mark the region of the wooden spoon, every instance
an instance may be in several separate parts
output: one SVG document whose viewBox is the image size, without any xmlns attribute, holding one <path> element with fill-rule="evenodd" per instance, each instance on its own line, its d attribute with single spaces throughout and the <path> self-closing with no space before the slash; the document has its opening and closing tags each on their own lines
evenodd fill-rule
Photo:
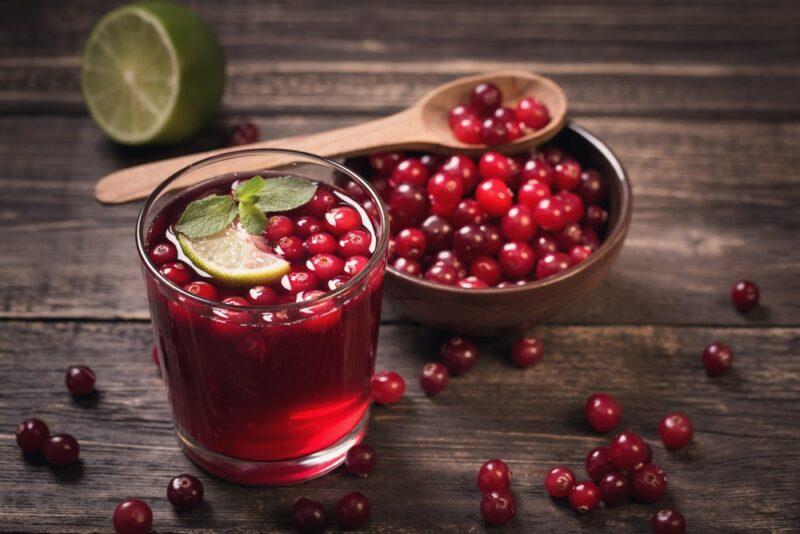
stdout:
<svg viewBox="0 0 800 534">
<path fill-rule="evenodd" d="M 548 141 L 560 131 L 566 120 L 567 102 L 565 94 L 557 84 L 548 78 L 520 70 L 508 70 L 463 77 L 433 89 L 413 106 L 391 116 L 352 126 L 315 134 L 297 136 L 260 142 L 241 147 L 232 147 L 163 160 L 116 171 L 102 178 L 96 185 L 94 196 L 103 203 L 120 203 L 146 197 L 159 183 L 183 168 L 201 159 L 245 148 L 279 148 L 299 150 L 325 157 L 357 156 L 378 151 L 399 150 L 415 150 L 439 152 L 456 152 L 476 155 L 486 150 L 486 146 L 464 144 L 455 139 L 448 123 L 449 111 L 458 104 L 466 102 L 473 87 L 480 82 L 492 82 L 500 88 L 507 103 L 513 103 L 525 96 L 534 96 L 548 107 L 552 120 L 543 128 L 504 145 L 495 146 L 491 149 L 509 153 L 532 148 Z"/>
</svg>

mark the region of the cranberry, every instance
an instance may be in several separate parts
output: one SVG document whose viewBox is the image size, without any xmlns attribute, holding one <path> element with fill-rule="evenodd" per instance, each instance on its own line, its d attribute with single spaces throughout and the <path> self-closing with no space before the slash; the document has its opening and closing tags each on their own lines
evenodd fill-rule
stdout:
<svg viewBox="0 0 800 534">
<path fill-rule="evenodd" d="M 459 337 L 453 337 L 443 343 L 440 349 L 440 359 L 444 365 L 452 375 L 457 376 L 464 374 L 476 366 L 478 362 L 478 350 L 476 345 L 469 340 Z"/>
<path fill-rule="evenodd" d="M 596 170 L 586 170 L 581 173 L 580 178 L 581 182 L 577 190 L 578 195 L 588 204 L 595 204 L 599 203 L 604 199 L 606 191 L 606 184 L 601 175 Z"/>
<path fill-rule="evenodd" d="M 576 265 L 586 260 L 592 254 L 592 250 L 589 246 L 581 245 L 580 246 L 576 246 L 570 249 L 569 253 L 569 257 L 571 265 Z"/>
<path fill-rule="evenodd" d="M 580 513 L 585 513 L 594 509 L 600 504 L 600 490 L 594 482 L 588 481 L 583 481 L 574 485 L 570 491 L 569 496 L 569 505 L 575 510 Z"/>
<path fill-rule="evenodd" d="M 362 256 L 357 255 L 349 258 L 345 261 L 343 269 L 347 275 L 353 276 L 365 268 L 369 262 L 369 258 Z"/>
<path fill-rule="evenodd" d="M 289 217 L 282 215 L 275 215 L 268 218 L 266 228 L 264 233 L 267 238 L 276 241 L 281 238 L 286 237 L 293 234 L 294 230 L 294 224 Z"/>
<path fill-rule="evenodd" d="M 637 501 L 647 503 L 657 502 L 667 490 L 668 484 L 667 477 L 658 465 L 651 464 L 646 464 L 633 472 L 630 479 L 631 485 L 631 492 L 633 496 Z"/>
<path fill-rule="evenodd" d="M 280 281 L 280 284 L 283 290 L 288 294 L 296 295 L 298 293 L 311 290 L 317 288 L 317 279 L 313 272 L 307 271 L 295 271 L 283 276 Z"/>
<path fill-rule="evenodd" d="M 418 187 L 424 187 L 428 180 L 429 174 L 428 168 L 417 158 L 406 158 L 398 164 L 391 174 L 391 183 L 396 186 L 400 184 L 405 183 Z"/>
<path fill-rule="evenodd" d="M 610 446 L 610 458 L 612 463 L 620 470 L 630 471 L 640 466 L 644 461 L 646 457 L 645 443 L 639 435 L 631 431 L 627 431 L 620 434 L 613 439 Z"/>
<path fill-rule="evenodd" d="M 331 254 L 337 251 L 337 241 L 332 235 L 326 232 L 318 232 L 311 235 L 303 242 L 303 246 L 308 255 L 323 254 Z"/>
<path fill-rule="evenodd" d="M 597 432 L 607 432 L 617 427 L 620 422 L 622 414 L 622 408 L 618 401 L 610 395 L 605 393 L 595 393 L 588 397 L 585 404 L 585 417 L 589 425 Z"/>
<path fill-rule="evenodd" d="M 556 498 L 564 498 L 569 496 L 571 490 L 576 483 L 576 478 L 573 472 L 567 466 L 557 466 L 548 471 L 544 481 L 545 489 L 550 496 Z"/>
<path fill-rule="evenodd" d="M 631 490 L 631 486 L 630 482 L 626 476 L 619 472 L 613 471 L 603 476 L 599 483 L 599 487 L 602 501 L 608 506 L 617 506 L 625 502 L 629 497 Z"/>
<path fill-rule="evenodd" d="M 460 120 L 453 129 L 454 135 L 458 141 L 467 144 L 480 144 L 482 141 L 481 131 L 482 133 L 481 120 L 476 117 L 467 117 Z"/>
<path fill-rule="evenodd" d="M 445 249 L 450 248 L 453 236 L 453 226 L 450 221 L 443 217 L 438 215 L 431 215 L 421 224 L 421 229 L 424 234 L 427 252 L 435 253 Z"/>
<path fill-rule="evenodd" d="M 562 202 L 564 210 L 564 217 L 568 223 L 576 223 L 580 222 L 584 215 L 584 207 L 582 199 L 577 195 L 568 191 L 561 191 L 555 196 Z"/>
<path fill-rule="evenodd" d="M 515 112 L 511 108 L 499 107 L 492 114 L 493 117 L 504 122 L 516 121 L 517 119 Z"/>
<path fill-rule="evenodd" d="M 501 272 L 500 264 L 493 258 L 489 256 L 481 256 L 474 260 L 470 267 L 470 274 L 488 285 L 494 285 L 500 280 Z"/>
<path fill-rule="evenodd" d="M 583 235 L 582 244 L 588 248 L 592 251 L 595 251 L 600 245 L 600 241 L 598 236 L 594 229 L 584 225 L 581 229 Z"/>
<path fill-rule="evenodd" d="M 326 187 L 319 186 L 312 197 L 302 208 L 304 212 L 315 217 L 323 217 L 327 211 L 336 205 L 337 199 L 335 195 Z M 354 182 L 348 182 L 347 186 L 352 196 L 358 198 L 366 196 L 363 188 Z M 283 221 L 284 231 L 290 227 Z M 291 235 L 291 231 L 280 236 Z"/>
<path fill-rule="evenodd" d="M 370 382 L 373 400 L 380 404 L 392 404 L 398 402 L 403 396 L 405 389 L 405 381 L 398 373 L 391 371 L 379 371 L 373 375 Z"/>
<path fill-rule="evenodd" d="M 369 517 L 370 509 L 370 505 L 368 500 L 364 495 L 359 492 L 351 492 L 341 498 L 336 507 L 336 515 L 337 521 L 342 527 L 349 528 L 357 528 L 363 525 Z"/>
<path fill-rule="evenodd" d="M 216 287 L 209 283 L 204 281 L 194 281 L 183 287 L 188 292 L 198 297 L 208 300 L 217 300 L 219 297 Z"/>
<path fill-rule="evenodd" d="M 507 137 L 509 142 L 516 140 L 524 135 L 524 124 L 516 120 L 508 121 L 504 123 L 507 130 Z"/>
<path fill-rule="evenodd" d="M 461 227 L 467 225 L 473 225 L 480 226 L 486 219 L 486 215 L 478 202 L 473 199 L 462 199 L 459 203 L 451 215 L 451 219 L 455 227 Z"/>
<path fill-rule="evenodd" d="M 557 252 L 546 255 L 537 262 L 536 269 L 536 276 L 537 280 L 546 278 L 557 274 L 569 268 L 570 266 L 570 260 L 568 256 L 562 253 Z"/>
<path fill-rule="evenodd" d="M 158 266 L 177 260 L 178 255 L 176 247 L 171 243 L 166 242 L 155 245 L 150 251 L 150 259 Z"/>
<path fill-rule="evenodd" d="M 490 151 L 483 154 L 479 162 L 478 168 L 481 176 L 485 179 L 497 179 L 505 182 L 513 175 L 513 169 L 510 160 L 501 153 Z"/>
<path fill-rule="evenodd" d="M 516 365 L 522 368 L 534 366 L 543 358 L 543 345 L 540 339 L 532 336 L 527 336 L 516 340 L 512 346 L 511 352 L 512 358 Z"/>
<path fill-rule="evenodd" d="M 407 228 L 400 231 L 395 238 L 396 247 L 395 250 L 398 256 L 413 259 L 419 259 L 425 254 L 426 248 L 426 238 L 425 234 L 422 230 L 415 228 Z"/>
<path fill-rule="evenodd" d="M 584 224 L 593 229 L 598 231 L 603 229 L 607 222 L 609 216 L 606 210 L 599 206 L 592 205 L 585 209 L 584 220 Z"/>
<path fill-rule="evenodd" d="M 551 253 L 554 253 L 558 251 L 558 246 L 551 234 L 544 232 L 539 234 L 534 238 L 533 245 L 534 251 L 537 257 L 541 258 Z"/>
<path fill-rule="evenodd" d="M 528 241 L 532 239 L 536 230 L 536 226 L 531 208 L 523 204 L 519 204 L 510 208 L 503 217 L 501 221 L 501 228 L 504 235 L 511 241 Z"/>
<path fill-rule="evenodd" d="M 348 472 L 360 476 L 366 476 L 375 466 L 377 459 L 374 449 L 368 445 L 364 444 L 359 444 L 350 448 L 346 454 L 345 463 L 345 467 Z"/>
<path fill-rule="evenodd" d="M 502 94 L 499 88 L 495 85 L 491 83 L 480 83 L 473 88 L 470 97 L 471 108 L 480 115 L 485 116 L 491 114 L 502 105 Z"/>
<path fill-rule="evenodd" d="M 469 289 L 484 289 L 490 287 L 487 283 L 481 280 L 474 276 L 467 276 L 469 277 L 462 278 L 458 280 L 457 285 L 462 288 Z"/>
<path fill-rule="evenodd" d="M 72 464 L 78 460 L 80 449 L 78 441 L 70 434 L 63 433 L 51 436 L 46 440 L 42 451 L 46 460 L 51 464 L 57 466 L 64 466 Z"/>
<path fill-rule="evenodd" d="M 462 190 L 464 194 L 471 192 L 477 184 L 478 180 L 478 172 L 475 163 L 469 157 L 461 155 L 453 155 L 444 161 L 441 167 L 442 172 L 456 176 L 462 181 Z"/>
<path fill-rule="evenodd" d="M 542 199 L 551 197 L 551 192 L 550 187 L 546 184 L 537 180 L 527 180 L 520 188 L 517 194 L 519 203 L 527 206 L 532 209 L 536 207 Z"/>
<path fill-rule="evenodd" d="M 425 272 L 424 277 L 427 280 L 445 285 L 453 285 L 457 284 L 459 277 L 458 271 L 452 266 L 438 262 L 433 265 Z"/>
<path fill-rule="evenodd" d="M 464 261 L 470 261 L 478 257 L 483 253 L 485 244 L 485 237 L 482 231 L 477 227 L 473 225 L 467 225 L 460 228 L 454 235 L 452 246 L 458 258 Z"/>
<path fill-rule="evenodd" d="M 591 450 L 586 457 L 585 464 L 586 471 L 590 478 L 597 483 L 606 475 L 611 472 L 616 470 L 610 459 L 610 449 L 607 447 L 598 447 Z"/>
<path fill-rule="evenodd" d="M 483 233 L 485 238 L 484 251 L 485 255 L 495 255 L 498 253 L 504 242 L 500 229 L 491 224 L 481 224 L 479 227 Z"/>
<path fill-rule="evenodd" d="M 403 154 L 398 152 L 384 152 L 371 154 L 368 159 L 371 168 L 380 176 L 386 176 L 391 175 L 394 170 L 403 158 Z"/>
<path fill-rule="evenodd" d="M 424 392 L 429 396 L 435 396 L 446 388 L 449 382 L 449 373 L 446 367 L 440 363 L 432 362 L 426 364 L 423 368 L 420 377 L 420 384 Z"/>
<path fill-rule="evenodd" d="M 686 521 L 683 515 L 676 510 L 662 509 L 655 513 L 651 518 L 652 534 L 685 534 L 687 525 Z"/>
<path fill-rule="evenodd" d="M 509 134 L 508 129 L 503 122 L 493 117 L 490 117 L 482 120 L 480 133 L 482 142 L 487 145 L 491 146 L 503 144 L 509 142 Z"/>
<path fill-rule="evenodd" d="M 532 158 L 524 163 L 520 172 L 521 178 L 524 182 L 535 180 L 544 184 L 549 187 L 553 185 L 554 179 L 554 172 L 551 166 L 544 160 L 536 158 Z"/>
<path fill-rule="evenodd" d="M 340 275 L 335 277 L 334 277 L 327 281 L 328 290 L 333 291 L 346 284 L 350 277 L 346 275 Z"/>
<path fill-rule="evenodd" d="M 501 249 L 498 255 L 498 260 L 503 274 L 510 278 L 519 279 L 527 277 L 533 270 L 536 260 L 534 251 L 526 242 L 507 242 Z"/>
<path fill-rule="evenodd" d="M 428 213 L 429 206 L 427 197 L 420 189 L 408 184 L 401 184 L 395 188 L 391 195 L 390 202 L 390 206 L 393 212 L 400 217 L 412 223 L 416 221 L 421 221 Z"/>
<path fill-rule="evenodd" d="M 16 441 L 21 450 L 25 453 L 34 453 L 41 452 L 49 437 L 49 430 L 47 425 L 41 420 L 37 418 L 29 418 L 18 424 L 16 431 Z"/>
<path fill-rule="evenodd" d="M 240 146 L 254 143 L 258 141 L 260 136 L 257 126 L 249 122 L 244 122 L 235 126 L 230 135 L 228 142 L 228 146 Z"/>
<path fill-rule="evenodd" d="M 509 490 L 511 483 L 512 474 L 507 464 L 503 461 L 499 459 L 493 459 L 484 463 L 478 471 L 477 480 L 477 486 L 483 494 L 501 490 Z"/>
<path fill-rule="evenodd" d="M 659 426 L 659 433 L 663 443 L 667 448 L 674 449 L 680 449 L 688 445 L 692 438 L 693 432 L 692 423 L 686 415 L 678 412 L 673 412 L 664 417 Z"/>
<path fill-rule="evenodd" d="M 565 152 L 557 147 L 553 146 L 547 146 L 541 151 L 541 156 L 549 165 L 554 166 L 560 163 L 565 160 L 567 156 Z"/>
<path fill-rule="evenodd" d="M 199 505 L 203 499 L 204 495 L 204 488 L 202 482 L 197 478 L 189 474 L 183 474 L 173 478 L 169 483 L 167 487 L 167 498 L 175 509 L 182 511 L 189 510 Z"/>
<path fill-rule="evenodd" d="M 361 218 L 358 212 L 352 206 L 341 206 L 330 209 L 325 215 L 324 224 L 326 229 L 330 232 L 337 236 L 342 236 L 347 232 L 361 225 Z"/>
<path fill-rule="evenodd" d="M 126 499 L 118 504 L 113 515 L 113 524 L 117 534 L 145 534 L 149 532 L 152 526 L 153 518 L 152 510 L 148 504 L 138 499 Z"/>
<path fill-rule="evenodd" d="M 316 254 L 308 261 L 307 266 L 311 272 L 313 272 L 316 278 L 321 281 L 325 282 L 341 274 L 344 270 L 344 261 L 338 256 L 331 254 Z"/>
<path fill-rule="evenodd" d="M 553 237 L 561 250 L 568 253 L 572 248 L 583 245 L 583 233 L 581 227 L 575 223 L 569 223 L 561 229 L 553 233 Z"/>
<path fill-rule="evenodd" d="M 559 189 L 568 190 L 576 189 L 581 184 L 581 176 L 582 170 L 580 164 L 572 158 L 566 158 L 554 166 L 554 180 L 555 184 Z"/>
<path fill-rule="evenodd" d="M 311 500 L 304 497 L 300 497 L 294 502 L 292 511 L 293 527 L 300 532 L 308 534 L 318 534 L 324 531 L 327 521 L 327 515 L 324 508 L 320 503 Z"/>
<path fill-rule="evenodd" d="M 559 230 L 565 226 L 567 221 L 563 203 L 561 200 L 555 197 L 542 198 L 534 209 L 534 216 L 536 223 L 544 229 L 550 231 Z"/>
<path fill-rule="evenodd" d="M 163 264 L 159 269 L 160 273 L 169 281 L 177 285 L 182 286 L 191 281 L 192 277 L 190 269 L 181 261 Z"/>
<path fill-rule="evenodd" d="M 395 269 L 405 274 L 412 276 L 421 276 L 422 272 L 422 266 L 418 261 L 406 258 L 400 258 L 396 259 L 392 266 Z"/>
<path fill-rule="evenodd" d="M 515 111 L 516 117 L 528 128 L 535 130 L 541 129 L 548 124 L 550 120 L 549 111 L 545 105 L 535 98 L 531 97 L 525 97 L 518 102 Z"/>
<path fill-rule="evenodd" d="M 427 189 L 432 213 L 439 215 L 449 215 L 455 208 L 459 202 L 463 193 L 463 184 L 460 178 L 456 176 L 442 172 L 438 172 L 429 179 L 427 185 Z"/>
<path fill-rule="evenodd" d="M 734 305 L 739 312 L 747 312 L 758 304 L 759 300 L 759 290 L 757 285 L 753 282 L 749 280 L 742 280 L 735 283 L 731 291 L 731 298 Z"/>
<path fill-rule="evenodd" d="M 476 118 L 476 112 L 471 108 L 467 106 L 463 105 L 458 105 L 450 110 L 448 117 L 448 121 L 451 128 L 455 127 L 461 119 L 468 118 Z"/>
<path fill-rule="evenodd" d="M 70 393 L 75 396 L 85 396 L 91 393 L 94 389 L 96 378 L 95 374 L 92 369 L 87 366 L 81 365 L 77 366 L 73 365 L 68 367 L 65 378 L 65 384 Z"/>
<path fill-rule="evenodd" d="M 702 362 L 708 375 L 713 377 L 718 376 L 724 373 L 732 367 L 734 359 L 732 351 L 728 346 L 720 342 L 714 342 L 706 347 L 702 353 Z"/>
<path fill-rule="evenodd" d="M 481 514 L 486 522 L 495 525 L 503 525 L 512 520 L 516 512 L 516 503 L 513 494 L 506 490 L 500 490 L 485 494 L 482 499 L 480 505 Z"/>
<path fill-rule="evenodd" d="M 299 262 L 305 255 L 305 251 L 302 240 L 296 236 L 288 236 L 283 238 L 279 239 L 275 247 L 275 252 L 280 255 L 290 262 Z"/>
</svg>

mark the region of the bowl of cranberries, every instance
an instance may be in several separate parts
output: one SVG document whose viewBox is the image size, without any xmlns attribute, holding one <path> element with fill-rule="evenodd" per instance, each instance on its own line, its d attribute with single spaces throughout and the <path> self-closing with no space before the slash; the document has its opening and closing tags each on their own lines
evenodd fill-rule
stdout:
<svg viewBox="0 0 800 534">
<path fill-rule="evenodd" d="M 632 200 L 630 183 L 620 162 L 605 144 L 582 127 L 570 121 L 549 144 L 532 151 L 505 155 L 488 148 L 480 155 L 384 152 L 348 162 L 370 179 L 388 208 L 391 229 L 390 256 L 385 285 L 386 293 L 411 317 L 429 327 L 480 336 L 518 329 L 544 321 L 585 295 L 602 280 L 621 250 L 631 220 Z"/>
</svg>

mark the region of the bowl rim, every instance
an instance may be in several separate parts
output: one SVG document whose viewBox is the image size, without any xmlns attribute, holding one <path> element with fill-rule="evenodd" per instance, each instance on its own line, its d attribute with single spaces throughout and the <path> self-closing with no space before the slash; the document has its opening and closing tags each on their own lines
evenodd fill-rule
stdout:
<svg viewBox="0 0 800 534">
<path fill-rule="evenodd" d="M 392 277 L 396 277 L 404 281 L 430 290 L 448 294 L 474 297 L 500 295 L 508 295 L 525 292 L 557 284 L 566 279 L 588 270 L 616 247 L 618 243 L 624 239 L 631 220 L 633 200 L 630 180 L 624 167 L 619 159 L 609 146 L 588 130 L 569 119 L 564 126 L 564 130 L 571 130 L 589 142 L 610 164 L 614 170 L 620 186 L 619 218 L 597 251 L 575 268 L 568 269 L 556 275 L 517 286 L 502 288 L 464 288 L 436 283 L 400 272 L 387 263 L 386 272 Z"/>
</svg>

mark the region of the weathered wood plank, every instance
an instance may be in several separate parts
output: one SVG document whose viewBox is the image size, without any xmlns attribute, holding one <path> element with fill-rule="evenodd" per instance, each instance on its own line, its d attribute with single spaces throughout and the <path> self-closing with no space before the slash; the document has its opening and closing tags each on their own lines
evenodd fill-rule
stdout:
<svg viewBox="0 0 800 534">
<path fill-rule="evenodd" d="M 792 445 L 800 436 L 800 413 L 795 402 L 800 383 L 796 359 L 800 344 L 799 328 L 551 327 L 538 330 L 547 348 L 544 362 L 532 370 L 520 371 L 508 364 L 505 340 L 481 344 L 481 362 L 474 372 L 453 381 L 446 392 L 431 401 L 422 394 L 415 380 L 421 365 L 433 356 L 439 339 L 419 326 L 383 326 L 381 333 L 378 367 L 396 369 L 407 378 L 407 395 L 397 406 L 374 408 L 368 440 L 378 451 L 379 465 L 368 479 L 356 480 L 340 472 L 298 487 L 259 489 L 237 487 L 205 475 L 182 456 L 174 442 L 163 392 L 148 352 L 153 339 L 149 325 L 140 323 L 20 322 L 0 322 L 0 372 L 5 378 L 0 397 L 0 426 L 7 429 L 26 416 L 39 415 L 58 430 L 75 433 L 82 443 L 82 468 L 54 471 L 43 465 L 23 461 L 9 435 L 0 438 L 0 526 L 11 530 L 76 532 L 109 529 L 111 512 L 117 501 L 132 495 L 146 499 L 154 507 L 156 529 L 169 532 L 191 528 L 228 531 L 288 529 L 287 510 L 295 497 L 306 494 L 331 506 L 339 496 L 355 488 L 366 493 L 373 503 L 372 529 L 379 532 L 448 531 L 484 531 L 478 511 L 479 494 L 474 487 L 475 471 L 483 460 L 497 456 L 511 462 L 520 512 L 507 531 L 532 532 L 558 523 L 562 532 L 644 532 L 655 506 L 629 505 L 580 517 L 545 496 L 540 480 L 553 464 L 568 463 L 583 478 L 582 461 L 587 451 L 608 438 L 590 433 L 581 418 L 584 397 L 598 389 L 614 393 L 624 405 L 624 426 L 640 431 L 652 443 L 656 460 L 669 473 L 671 488 L 665 503 L 681 509 L 694 532 L 789 532 L 796 524 L 793 462 L 800 461 L 800 451 Z M 200 475 L 205 484 L 208 507 L 188 514 L 175 515 L 163 495 L 169 477 L 187 471 Z M 669 410 L 683 410 L 694 420 L 695 442 L 686 452 L 668 453 L 659 444 L 656 430 L 659 419 Z M 65 365 L 77 362 L 89 363 L 98 374 L 99 401 L 89 408 L 75 404 L 62 386 Z M 709 340 L 720 338 L 732 346 L 737 358 L 732 374 L 713 380 L 704 375 L 698 353 Z"/>
</svg>

